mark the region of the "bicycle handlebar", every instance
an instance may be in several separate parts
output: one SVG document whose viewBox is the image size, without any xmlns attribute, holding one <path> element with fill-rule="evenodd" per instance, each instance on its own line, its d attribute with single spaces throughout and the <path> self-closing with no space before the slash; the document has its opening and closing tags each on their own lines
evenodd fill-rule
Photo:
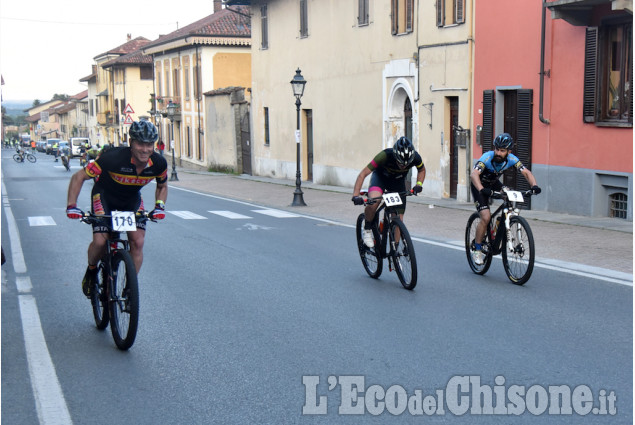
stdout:
<svg viewBox="0 0 635 425">
<path fill-rule="evenodd" d="M 506 191 L 492 191 L 492 193 L 491 197 L 494 199 L 505 199 L 507 198 L 506 193 Z M 530 189 L 525 191 L 520 191 L 524 198 L 525 196 L 530 197 L 534 195 L 534 191 Z"/>
<path fill-rule="evenodd" d="M 113 215 L 97 215 L 89 211 L 87 212 L 81 211 L 82 215 L 81 221 L 90 224 L 95 224 L 99 219 L 104 218 L 111 218 Z M 135 212 L 135 218 L 143 218 L 154 222 L 158 221 L 150 216 L 151 211 L 141 210 Z"/>
<path fill-rule="evenodd" d="M 377 197 L 369 198 L 365 200 L 363 206 L 370 205 L 382 200 L 384 198 L 381 196 Z M 410 191 L 398 192 L 397 193 L 401 196 L 417 196 L 412 189 Z M 361 192 L 362 196 L 366 194 L 367 196 L 367 192 Z"/>
</svg>

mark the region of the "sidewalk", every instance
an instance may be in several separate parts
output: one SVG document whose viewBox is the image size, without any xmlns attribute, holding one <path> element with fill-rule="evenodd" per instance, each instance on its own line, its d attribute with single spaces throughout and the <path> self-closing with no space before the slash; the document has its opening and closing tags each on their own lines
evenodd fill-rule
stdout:
<svg viewBox="0 0 635 425">
<path fill-rule="evenodd" d="M 537 246 L 537 261 L 561 267 L 561 262 L 575 263 L 568 267 L 582 270 L 587 266 L 601 269 L 593 271 L 597 274 L 616 270 L 619 279 L 632 279 L 633 267 L 633 222 L 620 219 L 583 217 L 539 211 L 522 210 L 521 215 L 529 220 Z M 309 182 L 302 182 L 303 197 L 307 207 L 291 207 L 295 185 L 293 180 L 244 175 L 233 175 L 184 169 L 179 169 L 178 174 L 179 181 L 168 182 L 173 186 L 245 201 L 347 224 L 353 225 L 363 208 L 353 205 L 350 200 L 353 189 L 344 187 L 320 185 Z M 465 226 L 469 215 L 475 210 L 473 204 L 447 199 L 435 199 L 420 196 L 409 198 L 405 221 L 413 237 L 463 246 Z M 172 207 L 168 198 L 168 210 Z"/>
</svg>

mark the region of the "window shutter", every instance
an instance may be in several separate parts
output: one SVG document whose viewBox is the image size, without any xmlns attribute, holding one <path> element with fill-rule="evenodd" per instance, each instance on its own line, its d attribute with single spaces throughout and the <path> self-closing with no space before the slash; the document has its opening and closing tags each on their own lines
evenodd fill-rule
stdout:
<svg viewBox="0 0 635 425">
<path fill-rule="evenodd" d="M 308 36 L 308 27 L 307 23 L 308 19 L 307 12 L 307 1 L 305 0 L 300 0 L 300 34 L 303 38 L 304 37 Z"/>
<path fill-rule="evenodd" d="M 454 8 L 455 12 L 455 23 L 459 24 L 465 22 L 465 15 L 464 17 L 465 11 L 465 0 L 454 0 L 455 2 Z"/>
<path fill-rule="evenodd" d="M 406 0 L 406 32 L 412 32 L 413 30 L 413 1 L 415 0 Z"/>
<path fill-rule="evenodd" d="M 494 129 L 494 109 L 495 105 L 494 90 L 484 90 L 483 95 L 483 128 L 481 134 L 482 137 L 481 142 L 483 153 L 492 150 L 492 146 Z"/>
<path fill-rule="evenodd" d="M 439 28 L 440 27 L 444 26 L 444 0 L 436 0 L 436 24 Z"/>
<path fill-rule="evenodd" d="M 267 10 L 267 6 L 266 4 L 261 6 L 261 48 L 263 49 L 267 49 L 268 47 L 268 33 Z"/>
<path fill-rule="evenodd" d="M 398 28 L 398 0 L 391 0 L 391 24 L 392 26 L 391 31 L 392 35 L 393 35 L 397 34 Z"/>
<path fill-rule="evenodd" d="M 357 19 L 358 21 L 358 25 L 360 25 L 364 24 L 363 18 L 364 14 L 364 0 L 358 0 L 358 15 Z"/>
<path fill-rule="evenodd" d="M 517 115 L 515 149 L 516 155 L 526 168 L 531 169 L 532 164 L 531 159 L 532 135 L 533 89 L 519 89 L 517 92 Z M 529 183 L 522 177 L 516 179 L 516 189 L 520 191 L 525 191 L 530 189 Z M 529 209 L 531 206 L 531 197 L 520 205 Z"/>
<path fill-rule="evenodd" d="M 587 123 L 595 122 L 596 118 L 597 88 L 597 67 L 598 31 L 598 27 L 589 27 L 586 29 L 585 50 L 584 87 L 583 98 L 583 121 Z"/>
</svg>

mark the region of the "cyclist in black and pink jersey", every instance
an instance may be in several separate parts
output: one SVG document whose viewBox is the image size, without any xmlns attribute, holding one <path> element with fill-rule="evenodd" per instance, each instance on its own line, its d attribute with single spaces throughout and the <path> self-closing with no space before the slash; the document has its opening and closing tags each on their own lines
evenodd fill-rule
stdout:
<svg viewBox="0 0 635 425">
<path fill-rule="evenodd" d="M 355 183 L 352 200 L 355 205 L 362 205 L 364 201 L 360 193 L 365 178 L 372 173 L 368 191 L 368 198 L 380 197 L 385 191 L 396 192 L 406 192 L 406 177 L 411 167 L 416 167 L 418 172 L 416 185 L 412 188 L 415 195 L 421 192 L 426 173 L 425 167 L 421 157 L 407 137 L 400 137 L 392 148 L 388 148 L 378 153 L 365 168 L 361 170 Z M 374 244 L 372 232 L 372 224 L 379 202 L 365 206 L 365 222 L 363 234 L 364 243 L 369 247 L 373 248 Z M 402 196 L 402 204 L 398 210 L 402 221 L 406 206 L 406 198 Z"/>
<path fill-rule="evenodd" d="M 488 224 L 492 218 L 489 206 L 489 199 L 493 191 L 499 191 L 504 187 L 499 178 L 505 170 L 514 167 L 522 174 L 529 183 L 534 194 L 538 194 L 542 191 L 537 185 L 533 175 L 511 151 L 513 146 L 513 138 L 507 133 L 502 133 L 496 137 L 493 142 L 494 150 L 484 153 L 476 163 L 470 176 L 471 180 L 471 190 L 480 219 L 476 232 L 473 250 L 473 257 L 476 265 L 483 265 L 485 255 L 482 251 L 482 244 Z"/>
<path fill-rule="evenodd" d="M 143 120 L 138 122 L 133 122 L 129 131 L 130 147 L 111 148 L 81 170 L 73 175 L 69 184 L 66 211 L 68 217 L 72 219 L 82 219 L 82 212 L 76 204 L 84 182 L 92 178 L 95 180 L 91 196 L 92 201 L 91 210 L 95 215 L 108 215 L 113 211 L 136 211 L 144 209 L 143 201 L 139 190 L 156 178 L 155 207 L 149 215 L 154 219 L 163 219 L 165 215 L 165 203 L 168 191 L 167 176 L 167 161 L 154 150 L 154 143 L 158 138 L 157 128 L 151 123 Z M 88 267 L 82 283 L 82 288 L 86 297 L 90 296 L 91 283 L 96 277 L 98 262 L 105 252 L 108 235 L 111 230 L 110 219 L 104 218 L 93 224 L 93 238 L 88 248 Z M 141 220 L 136 223 L 137 231 L 127 233 L 130 246 L 130 252 L 138 273 L 143 261 L 143 249 L 145 234 L 145 221 Z"/>
</svg>

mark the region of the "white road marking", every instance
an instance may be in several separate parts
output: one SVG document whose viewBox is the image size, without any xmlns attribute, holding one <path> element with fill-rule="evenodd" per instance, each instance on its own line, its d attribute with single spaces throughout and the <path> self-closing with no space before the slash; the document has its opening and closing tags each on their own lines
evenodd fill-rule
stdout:
<svg viewBox="0 0 635 425">
<path fill-rule="evenodd" d="M 46 344 L 35 299 L 32 295 L 19 295 L 20 312 L 31 383 L 40 424 L 53 424 L 57 425 L 72 424 L 72 422 L 58 378 Z"/>
<path fill-rule="evenodd" d="M 32 217 L 28 217 L 29 225 L 32 226 L 46 226 L 57 225 L 51 216 L 34 216 Z"/>
<path fill-rule="evenodd" d="M 218 215 L 226 218 L 233 219 L 249 219 L 253 217 L 246 216 L 238 213 L 235 213 L 231 211 L 207 211 L 210 213 Z"/>
<path fill-rule="evenodd" d="M 208 218 L 189 211 L 168 211 L 169 213 L 177 216 L 183 219 L 206 219 Z"/>
<path fill-rule="evenodd" d="M 295 214 L 285 211 L 273 209 L 265 209 L 261 210 L 252 210 L 252 212 L 278 218 L 289 218 L 300 217 L 299 215 Z"/>
</svg>

